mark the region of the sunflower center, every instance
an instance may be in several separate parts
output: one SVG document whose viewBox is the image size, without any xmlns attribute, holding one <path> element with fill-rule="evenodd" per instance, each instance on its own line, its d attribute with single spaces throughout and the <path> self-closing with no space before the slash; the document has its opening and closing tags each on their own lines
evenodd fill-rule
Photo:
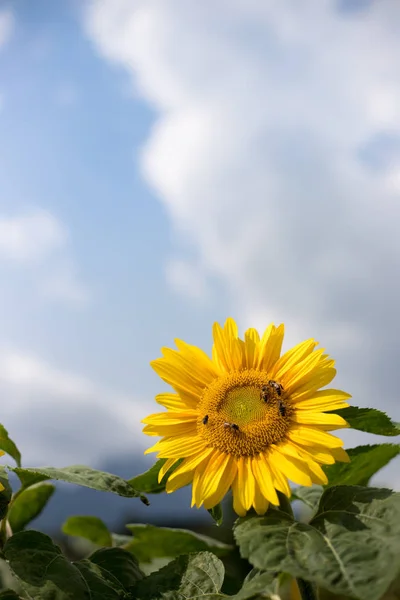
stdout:
<svg viewBox="0 0 400 600">
<path fill-rule="evenodd" d="M 291 418 L 294 411 L 289 399 L 279 382 L 271 380 L 266 372 L 251 369 L 238 372 L 229 373 L 217 379 L 206 388 L 199 405 L 198 434 L 204 438 L 208 445 L 221 451 L 236 456 L 253 456 L 263 451 L 271 444 L 283 441 L 290 426 Z"/>
</svg>

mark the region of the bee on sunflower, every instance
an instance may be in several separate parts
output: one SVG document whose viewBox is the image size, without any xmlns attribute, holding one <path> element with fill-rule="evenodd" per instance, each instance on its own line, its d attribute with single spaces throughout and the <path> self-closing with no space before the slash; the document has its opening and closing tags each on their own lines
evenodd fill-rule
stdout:
<svg viewBox="0 0 400 600">
<path fill-rule="evenodd" d="M 317 343 L 313 338 L 302 342 L 281 356 L 284 326 L 269 325 L 261 338 L 255 329 L 247 329 L 243 340 L 239 338 L 236 322 L 229 317 L 223 327 L 214 323 L 212 358 L 196 347 L 176 339 L 177 350 L 162 348 L 163 357 L 150 363 L 157 374 L 174 389 L 176 393 L 164 393 L 156 396 L 156 401 L 168 410 L 145 417 L 144 434 L 163 437 L 144 453 L 157 452 L 157 457 L 167 459 L 159 473 L 159 482 L 179 460 L 183 459 L 168 477 L 165 490 L 170 493 L 192 482 L 192 506 L 210 509 L 219 503 L 231 488 L 233 493 L 233 508 L 242 517 L 252 506 L 259 515 L 265 514 L 269 504 L 279 505 L 277 490 L 290 497 L 291 491 L 288 480 L 304 486 L 328 483 L 321 465 L 350 461 L 341 440 L 328 432 L 349 426 L 344 419 L 331 411 L 348 406 L 349 393 L 334 389 L 324 389 L 335 377 L 334 361 L 322 350 L 316 350 Z"/>
</svg>

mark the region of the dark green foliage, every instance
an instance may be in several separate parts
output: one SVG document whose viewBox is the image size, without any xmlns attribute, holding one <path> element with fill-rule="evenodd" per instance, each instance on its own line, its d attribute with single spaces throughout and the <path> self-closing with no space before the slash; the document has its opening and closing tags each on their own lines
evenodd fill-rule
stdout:
<svg viewBox="0 0 400 600">
<path fill-rule="evenodd" d="M 328 488 L 321 497 L 316 515 L 309 524 L 297 522 L 277 510 L 270 510 L 265 516 L 240 519 L 235 528 L 235 536 L 242 554 L 257 568 L 271 572 L 285 572 L 312 582 L 333 592 L 365 600 L 379 600 L 396 576 L 400 568 L 400 495 L 384 489 L 365 488 L 360 486 L 341 486 Z"/>
<path fill-rule="evenodd" d="M 107 527 L 101 519 L 93 516 L 72 516 L 62 525 L 62 530 L 65 534 L 84 538 L 99 546 L 109 547 L 112 546 L 112 537 Z"/>
<path fill-rule="evenodd" d="M 386 465 L 400 453 L 400 445 L 396 444 L 375 444 L 355 447 L 347 450 L 351 460 L 350 463 L 337 463 L 323 467 L 326 473 L 329 481 L 329 486 L 336 485 L 344 485 L 348 484 L 355 485 L 367 485 L 373 475 Z"/>
<path fill-rule="evenodd" d="M 0 450 L 2 450 L 14 459 L 17 465 L 17 466 L 21 466 L 21 455 L 17 447 L 13 441 L 9 438 L 8 433 L 4 426 L 0 424 Z"/>
<path fill-rule="evenodd" d="M 8 515 L 9 522 L 13 533 L 16 533 L 24 529 L 24 527 L 40 514 L 55 491 L 55 486 L 48 483 L 39 483 L 26 489 L 24 489 L 16 496 L 11 505 Z"/>
<path fill-rule="evenodd" d="M 400 424 L 393 421 L 383 412 L 373 408 L 362 408 L 354 406 L 349 406 L 349 407 L 332 411 L 330 412 L 340 415 L 349 423 L 350 427 L 365 432 L 385 436 L 395 436 L 400 435 Z"/>
<path fill-rule="evenodd" d="M 218 556 L 226 556 L 233 548 L 230 546 L 212 538 L 188 530 L 158 527 L 150 525 L 135 524 L 126 526 L 132 533 L 134 537 L 128 538 L 131 541 L 124 548 L 128 549 L 138 558 L 139 562 L 151 562 L 154 558 L 167 557 L 174 558 L 182 554 L 188 554 L 193 552 L 206 551 L 211 551 Z"/>
<path fill-rule="evenodd" d="M 169 475 L 177 468 L 182 461 L 180 460 L 168 470 L 160 483 L 158 481 L 158 475 L 161 468 L 167 460 L 165 459 L 159 459 L 149 470 L 130 479 L 128 482 L 133 488 L 139 492 L 147 494 L 157 494 L 165 491 L 165 485 Z"/>
<path fill-rule="evenodd" d="M 126 497 L 136 497 L 140 496 L 139 491 L 135 490 L 131 484 L 125 480 L 115 475 L 80 465 L 69 466 L 71 467 L 59 468 L 46 467 L 34 468 L 16 468 L 12 469 L 18 476 L 23 486 L 26 487 L 30 486 L 37 482 L 51 479 L 63 481 L 101 491 L 110 492 Z"/>
</svg>

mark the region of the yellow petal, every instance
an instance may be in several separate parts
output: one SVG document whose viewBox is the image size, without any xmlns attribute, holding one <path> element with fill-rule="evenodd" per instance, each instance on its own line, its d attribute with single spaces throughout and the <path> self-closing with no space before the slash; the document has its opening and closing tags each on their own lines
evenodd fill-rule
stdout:
<svg viewBox="0 0 400 600">
<path fill-rule="evenodd" d="M 165 489 L 167 493 L 171 493 L 191 483 L 193 476 L 193 472 L 187 471 L 189 472 L 182 473 L 171 482 L 170 480 L 167 481 Z"/>
<path fill-rule="evenodd" d="M 160 470 L 158 474 L 158 483 L 161 483 L 162 480 L 165 475 L 168 471 L 178 460 L 178 459 L 173 458 L 171 459 L 167 459 L 160 469 Z"/>
<path fill-rule="evenodd" d="M 142 420 L 142 423 L 153 425 L 175 425 L 184 423 L 197 422 L 198 412 L 194 410 L 183 412 L 169 412 L 155 413 L 148 416 Z"/>
<path fill-rule="evenodd" d="M 311 457 L 316 461 L 322 464 L 334 464 L 335 460 L 332 453 L 333 449 L 326 450 L 318 446 L 312 447 L 313 446 L 306 447 L 302 446 L 291 441 L 290 443 L 298 452 L 301 458 L 306 457 Z"/>
<path fill-rule="evenodd" d="M 264 333 L 259 345 L 258 355 L 258 361 L 257 368 L 262 369 L 266 371 L 270 371 L 279 358 L 282 346 L 284 334 L 284 325 L 282 324 L 276 328 L 272 325 L 269 326 Z"/>
<path fill-rule="evenodd" d="M 169 348 L 162 348 L 162 352 L 164 356 L 164 360 L 176 368 L 190 380 L 196 388 L 202 390 L 218 376 L 218 372 L 212 364 L 211 360 L 209 359 L 209 363 L 204 360 L 201 351 L 197 353 L 193 350 L 185 350 L 182 352 L 176 351 Z"/>
<path fill-rule="evenodd" d="M 292 390 L 309 381 L 313 376 L 314 372 L 321 362 L 321 358 L 325 350 L 321 349 L 312 352 L 289 370 L 285 371 L 281 379 L 286 390 Z"/>
<path fill-rule="evenodd" d="M 163 393 L 156 395 L 155 399 L 157 403 L 163 406 L 170 411 L 183 412 L 189 410 L 193 410 L 190 405 L 186 403 L 184 399 L 177 394 L 169 393 Z"/>
<path fill-rule="evenodd" d="M 281 492 L 289 498 L 291 497 L 291 490 L 288 481 L 287 477 L 280 471 L 279 467 L 274 465 L 273 462 L 269 462 L 269 467 L 272 475 L 273 485 L 275 489 Z"/>
<path fill-rule="evenodd" d="M 174 425 L 146 425 L 143 429 L 143 433 L 150 436 L 156 436 L 160 437 L 167 436 L 171 436 L 171 437 L 180 435 L 181 436 L 192 435 L 197 432 L 197 428 L 196 423 L 189 422 L 191 423 L 181 423 Z"/>
<path fill-rule="evenodd" d="M 240 501 L 246 510 L 249 510 L 252 505 L 254 500 L 255 486 L 255 481 L 253 473 L 251 467 L 251 457 L 241 457 L 237 462 L 238 469 L 239 487 L 239 493 L 241 497 Z"/>
<path fill-rule="evenodd" d="M 342 440 L 326 432 L 319 429 L 302 425 L 294 425 L 287 434 L 289 438 L 295 442 L 305 446 L 311 446 L 318 445 L 327 448 L 336 448 L 344 446 Z"/>
<path fill-rule="evenodd" d="M 328 411 L 346 407 L 348 406 L 347 399 L 351 398 L 351 395 L 340 390 L 330 389 L 326 389 L 315 392 L 311 395 L 302 395 L 299 399 L 297 394 L 293 394 L 291 397 L 291 402 L 296 404 L 296 409 L 303 410 L 309 410 Z"/>
<path fill-rule="evenodd" d="M 199 466 L 205 459 L 209 458 L 210 454 L 213 452 L 213 448 L 205 448 L 204 450 L 194 455 L 184 459 L 177 469 L 170 475 L 169 480 L 172 484 L 177 477 L 182 474 L 186 472 L 193 472 L 195 468 Z"/>
<path fill-rule="evenodd" d="M 208 497 L 204 502 L 204 507 L 207 509 L 211 509 L 221 501 L 227 493 L 233 482 L 236 476 L 237 472 L 237 467 L 236 460 L 231 456 L 229 461 L 225 468 L 225 472 L 219 482 L 215 493 Z"/>
<path fill-rule="evenodd" d="M 213 359 L 217 358 L 217 365 L 218 365 L 228 372 L 241 369 L 243 366 L 242 344 L 238 338 L 236 323 L 231 319 L 227 319 L 223 330 L 218 323 L 214 323 L 213 330 L 214 345 L 213 348 Z"/>
<path fill-rule="evenodd" d="M 318 343 L 313 339 L 309 339 L 297 345 L 285 353 L 276 363 L 273 368 L 271 376 L 276 379 L 280 380 L 282 376 L 305 358 L 312 352 Z"/>
<path fill-rule="evenodd" d="M 323 367 L 312 372 L 309 377 L 304 378 L 301 384 L 296 383 L 293 388 L 286 388 L 286 391 L 290 394 L 291 398 L 296 398 L 296 402 L 303 397 L 309 397 L 322 387 L 324 387 L 330 383 L 336 375 L 336 369 L 329 367 Z"/>
<path fill-rule="evenodd" d="M 302 485 L 309 486 L 312 484 L 310 476 L 307 469 L 301 461 L 285 455 L 280 451 L 278 445 L 269 449 L 269 461 L 289 479 L 295 483 Z"/>
<path fill-rule="evenodd" d="M 337 426 L 341 428 L 349 427 L 348 423 L 340 416 L 336 414 L 332 413 L 327 413 L 317 412 L 312 410 L 308 411 L 302 410 L 304 411 L 296 411 L 292 417 L 292 420 L 297 423 L 313 425 L 332 425 Z"/>
<path fill-rule="evenodd" d="M 249 369 L 254 368 L 257 355 L 258 346 L 260 340 L 258 332 L 255 329 L 251 328 L 245 332 L 245 366 Z"/>
<path fill-rule="evenodd" d="M 202 350 L 196 346 L 188 344 L 181 340 L 177 339 L 176 338 L 175 342 L 182 355 L 191 361 L 191 363 L 198 366 L 206 375 L 208 380 L 212 380 L 213 378 L 218 377 L 220 373 L 213 362 L 207 354 Z"/>
<path fill-rule="evenodd" d="M 192 408 L 196 408 L 204 388 L 190 378 L 190 374 L 181 370 L 174 365 L 172 365 L 164 359 L 160 358 L 151 362 L 151 366 L 164 381 L 173 387 L 184 400 L 186 404 Z"/>
<path fill-rule="evenodd" d="M 268 463 L 267 455 L 260 454 L 252 458 L 252 467 L 255 478 L 261 493 L 268 501 L 275 505 L 279 505 L 279 501 L 272 480 L 272 475 Z"/>
<path fill-rule="evenodd" d="M 197 435 L 193 435 L 189 436 L 183 436 L 169 437 L 159 441 L 153 446 L 145 451 L 145 455 L 152 452 L 158 452 L 158 458 L 182 458 L 187 457 L 202 451 L 205 447 L 205 442 Z"/>
<path fill-rule="evenodd" d="M 267 510 L 269 506 L 269 502 L 268 501 L 264 496 L 256 480 L 255 489 L 254 500 L 253 505 L 255 510 L 258 515 L 264 515 Z"/>
<path fill-rule="evenodd" d="M 229 454 L 224 454 L 217 451 L 210 460 L 201 477 L 199 482 L 200 492 L 202 503 L 209 497 L 218 497 L 224 489 L 226 485 L 224 481 L 227 468 L 233 459 Z M 228 490 L 229 488 L 231 482 L 228 482 Z"/>
<path fill-rule="evenodd" d="M 239 476 L 239 469 L 236 476 L 233 482 L 232 486 L 233 502 L 233 508 L 235 512 L 238 516 L 245 516 L 247 511 L 245 507 L 242 502 L 242 495 L 240 491 Z M 238 460 L 237 464 L 238 466 L 239 462 Z"/>
<path fill-rule="evenodd" d="M 312 483 L 319 485 L 325 485 L 328 483 L 328 479 L 326 475 L 318 463 L 315 462 L 311 460 L 307 460 L 307 465 L 311 475 Z"/>
</svg>

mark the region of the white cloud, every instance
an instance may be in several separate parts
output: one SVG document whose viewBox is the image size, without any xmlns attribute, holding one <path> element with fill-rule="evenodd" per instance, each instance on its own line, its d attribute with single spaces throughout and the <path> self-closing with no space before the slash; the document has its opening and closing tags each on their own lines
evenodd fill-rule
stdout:
<svg viewBox="0 0 400 600">
<path fill-rule="evenodd" d="M 15 25 L 15 21 L 13 13 L 8 9 L 0 10 L 0 49 L 8 43 L 11 38 Z"/>
<path fill-rule="evenodd" d="M 193 0 L 91 0 L 86 16 L 86 30 L 103 57 L 124 67 L 143 96 L 158 110 L 158 118 L 143 151 L 143 171 L 169 213 L 174 228 L 194 256 L 194 264 L 201 264 L 203 277 L 222 279 L 233 299 L 233 309 L 246 325 L 255 321 L 286 321 L 292 341 L 313 335 L 338 359 L 340 382 L 354 394 L 356 403 L 380 406 L 398 414 L 397 364 L 400 353 L 400 323 L 398 319 L 400 256 L 398 184 L 399 158 L 394 156 L 385 167 L 374 171 L 360 156 L 360 149 L 374 143 L 375 136 L 385 130 L 399 137 L 400 73 L 398 68 L 400 3 L 396 0 L 373 2 L 360 13 L 339 13 L 334 2 L 323 0 L 271 3 L 258 0 L 218 0 L 211 5 Z M 181 281 L 191 279 L 179 259 L 168 276 L 174 287 L 187 292 Z"/>
<path fill-rule="evenodd" d="M 67 240 L 67 233 L 64 227 L 54 216 L 47 212 L 42 210 L 35 210 L 29 214 L 13 216 L 0 215 L 0 260 L 13 261 L 20 263 L 29 263 L 41 261 L 54 251 L 64 246 Z"/>
<path fill-rule="evenodd" d="M 111 454 L 118 454 L 137 446 L 139 440 L 145 448 L 146 441 L 140 433 L 142 426 L 139 421 L 145 416 L 145 406 L 133 398 L 113 390 L 109 390 L 85 377 L 59 368 L 38 356 L 4 347 L 0 352 L 0 391 L 3 398 L 1 419 L 23 453 L 26 464 L 55 464 L 59 466 L 76 462 L 91 464 L 99 464 Z"/>
<path fill-rule="evenodd" d="M 207 296 L 207 282 L 203 274 L 199 265 L 193 264 L 186 260 L 176 259 L 168 262 L 166 269 L 166 273 L 167 281 L 174 290 L 188 297 L 196 300 L 203 301 Z"/>
<path fill-rule="evenodd" d="M 34 279 L 38 295 L 44 299 L 54 301 L 61 301 L 72 305 L 83 306 L 89 299 L 89 291 L 80 280 L 71 256 L 69 233 L 64 224 L 56 217 L 50 213 L 38 208 L 23 213 L 13 214 L 0 214 L 0 268 L 7 273 L 9 285 L 13 284 L 9 273 L 19 271 Z"/>
</svg>

